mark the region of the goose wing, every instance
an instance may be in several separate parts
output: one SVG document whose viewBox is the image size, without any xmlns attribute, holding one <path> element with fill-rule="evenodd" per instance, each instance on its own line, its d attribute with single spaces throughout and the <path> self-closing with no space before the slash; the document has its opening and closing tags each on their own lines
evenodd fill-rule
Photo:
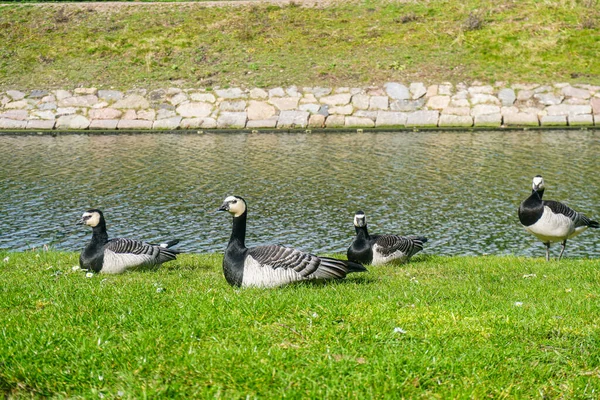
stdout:
<svg viewBox="0 0 600 400">
<path fill-rule="evenodd" d="M 575 223 L 575 227 L 589 226 L 593 224 L 594 221 L 592 221 L 586 216 L 572 209 L 563 203 L 556 201 L 549 200 L 543 202 L 544 206 L 548 207 L 553 213 L 557 214 L 561 214 L 569 218 Z"/>
<path fill-rule="evenodd" d="M 269 274 L 273 273 L 286 275 L 290 277 L 297 276 L 295 280 L 315 278 L 344 278 L 348 271 L 347 262 L 331 258 L 321 257 L 292 248 L 279 245 L 268 245 L 266 246 L 261 246 L 250 249 L 248 255 L 257 263 L 269 272 L 264 272 Z"/>
<path fill-rule="evenodd" d="M 378 251 L 384 256 L 388 256 L 399 251 L 407 255 L 411 255 L 423 249 L 423 241 L 415 237 L 407 237 L 395 235 L 380 235 L 375 238 L 375 243 L 378 247 Z"/>
<path fill-rule="evenodd" d="M 155 265 L 170 260 L 175 259 L 175 253 L 165 248 L 132 239 L 120 238 L 116 238 L 108 241 L 104 249 L 104 260 L 103 271 L 108 272 L 121 272 L 128 268 L 140 266 Z"/>
</svg>

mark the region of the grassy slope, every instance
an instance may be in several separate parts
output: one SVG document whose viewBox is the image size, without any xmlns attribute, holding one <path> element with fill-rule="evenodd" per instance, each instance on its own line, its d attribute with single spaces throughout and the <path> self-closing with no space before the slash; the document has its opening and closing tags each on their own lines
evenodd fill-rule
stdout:
<svg viewBox="0 0 600 400">
<path fill-rule="evenodd" d="M 233 290 L 222 278 L 220 255 L 185 255 L 158 271 L 86 278 L 84 273 L 70 269 L 78 263 L 76 253 L 38 252 L 0 254 L 0 394 L 18 395 L 109 397 L 139 398 L 143 396 L 228 397 L 378 398 L 407 396 L 412 398 L 557 397 L 596 398 L 600 389 L 599 260 L 566 259 L 559 263 L 518 257 L 448 257 L 422 256 L 403 268 L 371 267 L 369 273 L 325 285 L 301 285 L 272 290 Z"/>
<path fill-rule="evenodd" d="M 363 1 L 343 2 L 323 9 L 288 6 L 263 5 L 248 7 L 205 8 L 201 4 L 189 5 L 174 4 L 130 7 L 82 7 L 77 5 L 52 7 L 2 6 L 0 17 L 0 90 L 12 88 L 50 88 L 86 86 L 126 89 L 138 86 L 151 88 L 172 86 L 195 87 L 233 86 L 270 87 L 290 85 L 363 86 L 391 81 L 438 83 L 443 81 L 576 82 L 600 84 L 600 64 L 596 61 L 600 50 L 600 0 L 516 1 L 445 0 L 441 1 Z"/>
</svg>

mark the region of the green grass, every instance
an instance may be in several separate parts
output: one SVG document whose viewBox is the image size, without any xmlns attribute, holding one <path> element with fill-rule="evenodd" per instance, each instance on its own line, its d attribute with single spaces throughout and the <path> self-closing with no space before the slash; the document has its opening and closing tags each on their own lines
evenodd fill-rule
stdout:
<svg viewBox="0 0 600 400">
<path fill-rule="evenodd" d="M 436 83 L 445 82 L 562 82 L 600 84 L 600 0 L 520 1 L 509 2 L 462 0 L 393 2 L 356 0 L 336 3 L 324 8 L 266 5 L 219 8 L 179 4 L 127 6 L 59 6 L 3 5 L 0 15 L 0 89 L 47 89 L 86 86 L 123 89 L 138 87 L 152 88 L 176 86 L 210 88 L 217 86 L 270 87 L 291 85 L 306 86 L 367 86 L 391 81 Z"/>
<path fill-rule="evenodd" d="M 351 275 L 347 280 L 325 284 L 304 284 L 269 290 L 236 290 L 227 285 L 221 273 L 221 255 L 185 255 L 155 272 L 136 272 L 115 276 L 96 275 L 87 279 L 84 272 L 71 270 L 78 263 L 76 253 L 34 251 L 22 253 L 0 252 L 0 394 L 10 397 L 128 398 L 157 397 L 213 398 L 486 398 L 597 398 L 600 390 L 600 260 L 568 259 L 546 263 L 542 258 L 502 257 L 454 257 L 420 256 L 404 267 L 371 267 L 368 273 Z"/>
</svg>

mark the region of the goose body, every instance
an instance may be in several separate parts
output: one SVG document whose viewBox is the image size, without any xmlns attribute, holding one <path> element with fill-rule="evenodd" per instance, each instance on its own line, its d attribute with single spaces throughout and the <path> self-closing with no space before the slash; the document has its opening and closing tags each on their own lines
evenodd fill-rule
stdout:
<svg viewBox="0 0 600 400">
<path fill-rule="evenodd" d="M 348 260 L 369 265 L 380 265 L 390 263 L 402 263 L 406 262 L 415 254 L 423 249 L 423 244 L 429 239 L 421 236 L 402 236 L 389 234 L 383 235 L 369 235 L 367 227 L 366 217 L 363 211 L 358 211 L 355 215 L 354 220 L 354 224 L 356 232 L 356 236 L 347 251 Z"/>
<path fill-rule="evenodd" d="M 249 248 L 245 247 L 245 241 L 247 214 L 247 204 L 243 198 L 236 196 L 228 196 L 218 211 L 228 211 L 233 217 L 232 234 L 224 255 L 223 264 L 224 275 L 230 285 L 238 287 L 276 287 L 299 281 L 309 280 L 340 279 L 345 277 L 348 273 L 366 271 L 364 267 L 360 264 L 327 257 L 321 257 L 293 248 L 274 244 Z"/>
<path fill-rule="evenodd" d="M 550 258 L 549 251 L 551 242 L 561 242 L 562 248 L 559 256 L 559 260 L 561 259 L 565 249 L 567 240 L 572 238 L 583 232 L 589 227 L 596 228 L 600 227 L 598 222 L 590 220 L 588 217 L 572 209 L 563 203 L 556 201 L 542 199 L 544 193 L 545 187 L 543 178 L 539 175 L 533 178 L 532 192 L 530 196 L 520 204 L 518 211 L 519 220 L 526 230 L 531 233 L 544 243 L 546 247 L 546 261 Z"/>
<path fill-rule="evenodd" d="M 130 269 L 154 267 L 168 261 L 174 260 L 179 251 L 169 248 L 178 243 L 177 239 L 163 244 L 151 244 L 132 239 L 120 238 L 108 239 L 105 220 L 102 211 L 95 209 L 90 209 L 84 213 L 78 223 L 92 227 L 92 239 L 80 254 L 80 267 L 99 273 L 118 274 Z"/>
</svg>

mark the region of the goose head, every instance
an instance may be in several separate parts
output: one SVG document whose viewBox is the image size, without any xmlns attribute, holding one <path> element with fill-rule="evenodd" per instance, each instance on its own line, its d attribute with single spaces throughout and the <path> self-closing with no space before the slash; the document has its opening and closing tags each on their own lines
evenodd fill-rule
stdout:
<svg viewBox="0 0 600 400">
<path fill-rule="evenodd" d="M 223 202 L 223 203 L 217 211 L 226 211 L 233 215 L 233 217 L 238 217 L 244 214 L 247 208 L 246 203 L 244 199 L 238 196 L 228 196 Z"/>
<path fill-rule="evenodd" d="M 533 178 L 532 189 L 535 192 L 543 192 L 545 188 L 544 181 L 541 175 L 537 175 Z"/>
<path fill-rule="evenodd" d="M 77 223 L 79 225 L 85 225 L 89 226 L 93 228 L 99 225 L 104 218 L 101 210 L 95 209 L 91 209 L 84 212 L 81 218 Z"/>
<path fill-rule="evenodd" d="M 359 228 L 364 227 L 367 225 L 366 216 L 364 212 L 362 211 L 357 211 L 354 217 L 354 226 Z"/>
</svg>

